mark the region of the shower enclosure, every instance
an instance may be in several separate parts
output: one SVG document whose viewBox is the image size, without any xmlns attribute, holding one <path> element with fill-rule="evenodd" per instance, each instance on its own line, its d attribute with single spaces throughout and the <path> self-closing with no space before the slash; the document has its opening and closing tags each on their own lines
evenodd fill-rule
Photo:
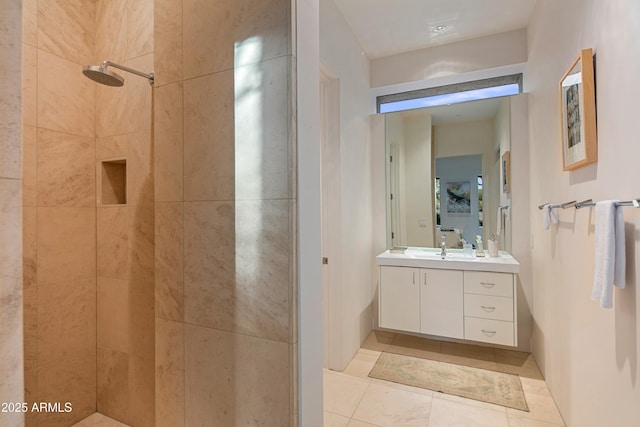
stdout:
<svg viewBox="0 0 640 427">
<path fill-rule="evenodd" d="M 296 425 L 297 410 L 297 319 L 295 58 L 292 49 L 292 3 L 288 0 L 242 1 L 162 0 L 24 0 L 23 5 L 22 69 L 23 95 L 23 164 L 24 378 L 26 402 L 73 403 L 71 412 L 27 412 L 26 426 L 69 426 L 96 411 L 133 426 L 250 425 L 259 420 L 267 425 Z M 84 71 L 116 87 L 96 83 L 81 75 Z M 123 82 L 113 68 L 135 74 Z M 86 66 L 107 59 L 102 65 Z"/>
<path fill-rule="evenodd" d="M 139 72 L 149 81 L 133 76 L 122 86 L 124 79 L 106 68 L 120 65 L 107 62 L 97 67 L 86 67 L 83 72 L 93 78 L 99 75 L 123 87 L 101 86 L 82 76 L 83 65 L 102 57 L 116 58 L 127 72 L 154 68 L 153 1 L 136 2 L 136 7 L 125 8 L 117 1 L 56 1 L 24 2 L 23 61 L 24 134 L 23 197 L 25 360 L 25 402 L 71 403 L 72 411 L 26 412 L 26 426 L 68 426 L 97 411 L 133 426 L 155 426 L 155 366 L 154 225 L 152 85 L 153 76 Z"/>
</svg>

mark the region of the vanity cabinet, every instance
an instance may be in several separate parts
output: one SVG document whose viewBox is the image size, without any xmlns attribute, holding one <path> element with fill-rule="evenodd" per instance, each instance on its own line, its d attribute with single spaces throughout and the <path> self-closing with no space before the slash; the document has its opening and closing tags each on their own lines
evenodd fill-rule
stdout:
<svg viewBox="0 0 640 427">
<path fill-rule="evenodd" d="M 400 267 L 380 267 L 380 326 L 391 329 L 457 338 L 463 338 L 464 332 L 463 319 L 463 271 Z"/>
<path fill-rule="evenodd" d="M 511 273 L 408 267 L 380 265 L 379 320 L 380 327 L 410 332 L 511 346 L 517 346 L 517 319 L 515 291 L 515 275 Z"/>
</svg>

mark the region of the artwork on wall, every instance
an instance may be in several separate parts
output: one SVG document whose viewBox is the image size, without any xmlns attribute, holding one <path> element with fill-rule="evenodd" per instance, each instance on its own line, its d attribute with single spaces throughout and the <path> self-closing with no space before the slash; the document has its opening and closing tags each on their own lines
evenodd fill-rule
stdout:
<svg viewBox="0 0 640 427">
<path fill-rule="evenodd" d="M 448 182 L 446 187 L 447 197 L 447 213 L 458 214 L 471 214 L 471 201 L 470 192 L 471 188 L 470 181 L 462 181 L 460 182 Z"/>
<path fill-rule="evenodd" d="M 584 49 L 562 78 L 560 82 L 563 164 L 563 170 L 573 170 L 597 161 L 596 120 L 595 89 L 593 55 L 591 49 Z"/>
<path fill-rule="evenodd" d="M 510 151 L 506 151 L 502 156 L 502 188 L 504 193 L 506 194 L 510 192 Z"/>
</svg>

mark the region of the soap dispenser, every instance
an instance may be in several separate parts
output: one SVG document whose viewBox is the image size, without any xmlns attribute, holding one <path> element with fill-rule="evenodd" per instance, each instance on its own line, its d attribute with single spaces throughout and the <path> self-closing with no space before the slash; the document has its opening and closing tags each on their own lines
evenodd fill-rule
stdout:
<svg viewBox="0 0 640 427">
<path fill-rule="evenodd" d="M 476 256 L 479 257 L 483 257 L 485 256 L 484 251 L 482 240 L 482 236 L 480 235 L 476 235 Z"/>
</svg>

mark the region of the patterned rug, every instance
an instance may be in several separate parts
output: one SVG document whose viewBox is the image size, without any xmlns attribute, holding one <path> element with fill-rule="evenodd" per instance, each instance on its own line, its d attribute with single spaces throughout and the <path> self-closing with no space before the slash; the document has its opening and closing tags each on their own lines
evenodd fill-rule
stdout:
<svg viewBox="0 0 640 427">
<path fill-rule="evenodd" d="M 369 374 L 370 377 L 472 399 L 526 411 L 529 411 L 524 394 L 519 376 L 515 375 L 413 357 L 383 352 Z"/>
</svg>

